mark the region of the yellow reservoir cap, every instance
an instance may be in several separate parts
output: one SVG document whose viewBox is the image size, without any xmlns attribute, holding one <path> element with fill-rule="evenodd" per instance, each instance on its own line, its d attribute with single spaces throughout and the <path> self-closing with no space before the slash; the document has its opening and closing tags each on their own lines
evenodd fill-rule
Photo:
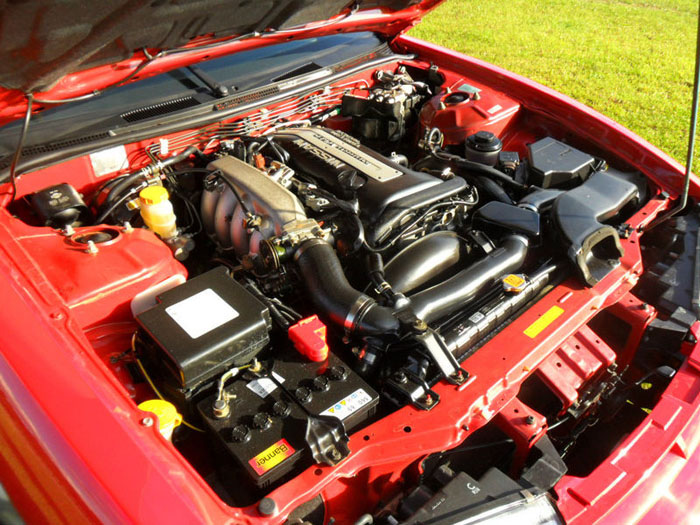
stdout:
<svg viewBox="0 0 700 525">
<path fill-rule="evenodd" d="M 167 401 L 159 399 L 153 399 L 142 402 L 138 406 L 139 409 L 146 412 L 150 412 L 158 417 L 159 430 L 164 437 L 169 440 L 171 438 L 173 430 L 182 423 L 182 416 L 173 404 Z"/>
<path fill-rule="evenodd" d="M 142 203 L 149 205 L 154 205 L 162 202 L 168 200 L 169 197 L 167 189 L 161 186 L 149 186 L 140 191 L 139 196 Z"/>
<path fill-rule="evenodd" d="M 527 280 L 524 275 L 520 274 L 510 274 L 505 277 L 502 280 L 503 287 L 505 292 L 520 293 L 524 289 L 527 284 Z"/>
</svg>

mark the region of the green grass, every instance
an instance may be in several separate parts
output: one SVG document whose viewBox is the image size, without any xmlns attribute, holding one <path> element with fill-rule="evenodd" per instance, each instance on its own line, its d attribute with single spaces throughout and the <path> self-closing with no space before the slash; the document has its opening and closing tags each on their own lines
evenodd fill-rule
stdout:
<svg viewBox="0 0 700 525">
<path fill-rule="evenodd" d="M 625 126 L 683 163 L 685 159 L 691 102 L 698 2 L 694 0 L 555 0 L 537 2 L 521 0 L 448 0 L 431 13 L 409 34 L 484 60 L 525 76 L 579 100 Z M 700 159 L 694 162 L 694 173 L 700 173 Z"/>
</svg>

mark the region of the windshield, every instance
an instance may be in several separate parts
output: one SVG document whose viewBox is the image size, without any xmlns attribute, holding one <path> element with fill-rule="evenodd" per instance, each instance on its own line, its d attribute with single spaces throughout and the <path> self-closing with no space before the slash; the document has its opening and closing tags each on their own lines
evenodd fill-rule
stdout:
<svg viewBox="0 0 700 525">
<path fill-rule="evenodd" d="M 199 63 L 193 68 L 185 67 L 107 91 L 100 96 L 81 102 L 71 103 L 47 109 L 33 116 L 24 148 L 24 156 L 60 148 L 59 142 L 89 142 L 92 138 L 107 137 L 109 132 L 180 110 L 186 110 L 224 99 L 218 98 L 211 85 L 212 81 L 227 88 L 229 95 L 238 95 L 246 91 L 264 86 L 270 83 L 301 75 L 365 55 L 383 45 L 383 40 L 371 33 L 348 33 L 300 40 L 258 48 Z M 11 156 L 16 146 L 20 123 L 14 122 L 0 128 L 0 157 Z"/>
</svg>

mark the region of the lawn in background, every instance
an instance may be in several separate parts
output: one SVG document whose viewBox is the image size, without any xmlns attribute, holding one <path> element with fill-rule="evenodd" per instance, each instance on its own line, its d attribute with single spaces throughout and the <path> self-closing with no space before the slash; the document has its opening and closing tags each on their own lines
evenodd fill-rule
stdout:
<svg viewBox="0 0 700 525">
<path fill-rule="evenodd" d="M 630 129 L 684 164 L 687 144 L 692 89 L 698 0 L 554 0 L 534 2 L 530 0 L 448 0 L 424 19 L 410 34 L 481 59 L 522 75 L 581 101 Z M 700 159 L 696 157 L 694 172 L 700 174 Z"/>
</svg>

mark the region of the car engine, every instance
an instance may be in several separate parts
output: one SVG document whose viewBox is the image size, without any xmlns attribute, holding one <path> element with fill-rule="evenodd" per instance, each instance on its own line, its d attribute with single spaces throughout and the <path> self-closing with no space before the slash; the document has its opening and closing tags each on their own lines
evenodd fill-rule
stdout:
<svg viewBox="0 0 700 525">
<path fill-rule="evenodd" d="M 122 357 L 131 365 L 120 372 L 173 404 L 190 427 L 200 431 L 196 447 L 187 436 L 173 438 L 181 449 L 207 450 L 218 489 L 239 506 L 251 504 L 313 465 L 337 466 L 353 452 L 348 445 L 350 434 L 406 406 L 429 412 L 442 403 L 434 385 L 442 381 L 468 389 L 472 372 L 465 360 L 562 280 L 573 278 L 579 287 L 593 287 L 621 263 L 627 219 L 650 198 L 644 178 L 570 143 L 565 135 L 549 136 L 536 126 L 525 136 L 512 132 L 521 105 L 499 93 L 475 88 L 436 68 L 394 63 L 363 78 L 324 87 L 318 91 L 255 110 L 232 120 L 153 141 L 145 149 L 149 161 L 137 170 L 119 174 L 79 195 L 69 184 L 38 191 L 29 197 L 31 221 L 61 230 L 79 250 L 100 254 L 118 237 L 149 229 L 187 271 L 139 293 L 129 305 L 137 328 L 131 347 Z M 457 474 L 442 466 L 445 484 Z M 479 104 L 492 106 L 491 113 L 475 110 Z M 533 325 L 533 334 L 547 325 Z"/>
</svg>

